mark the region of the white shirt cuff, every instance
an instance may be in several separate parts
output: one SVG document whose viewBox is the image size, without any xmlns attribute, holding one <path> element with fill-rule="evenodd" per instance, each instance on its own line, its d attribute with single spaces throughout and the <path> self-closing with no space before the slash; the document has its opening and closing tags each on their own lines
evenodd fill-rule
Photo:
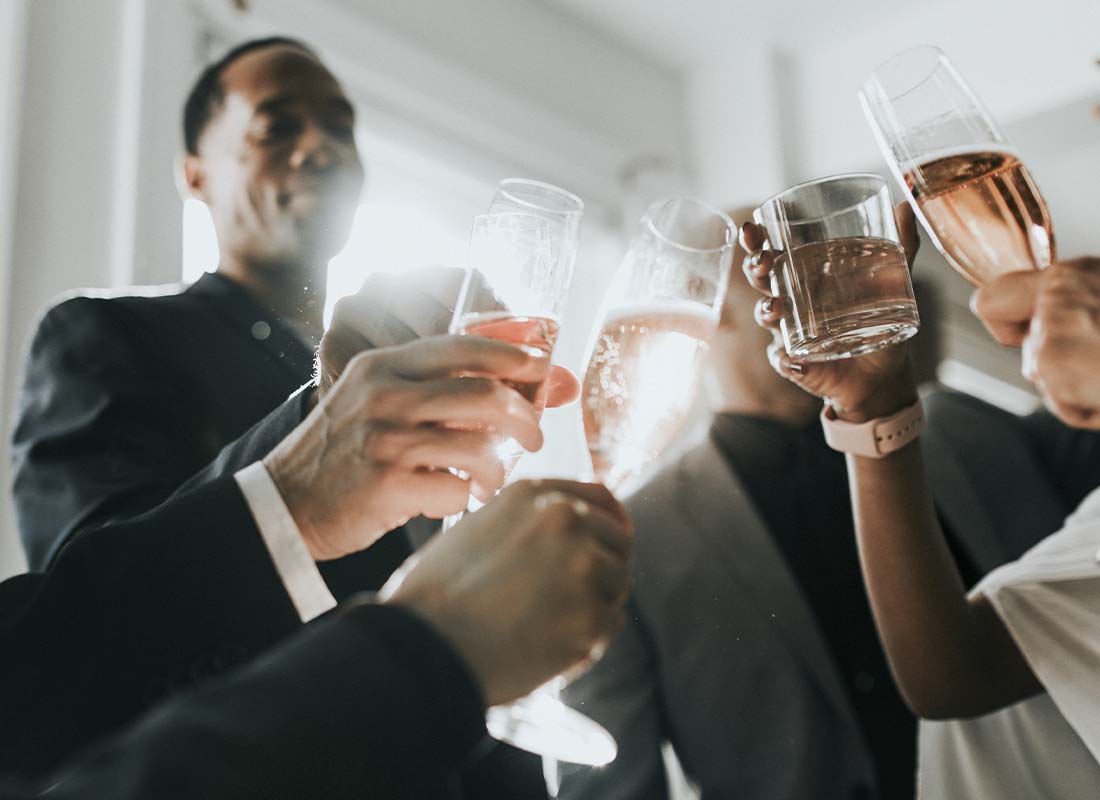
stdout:
<svg viewBox="0 0 1100 800">
<path fill-rule="evenodd" d="M 336 601 L 324 581 L 282 497 L 262 462 L 256 462 L 235 473 L 235 477 L 284 586 L 302 621 L 307 622 L 336 606 Z"/>
</svg>

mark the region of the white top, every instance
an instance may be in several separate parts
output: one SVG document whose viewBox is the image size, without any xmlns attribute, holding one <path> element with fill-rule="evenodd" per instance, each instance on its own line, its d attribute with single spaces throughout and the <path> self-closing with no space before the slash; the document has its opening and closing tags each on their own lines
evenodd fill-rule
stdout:
<svg viewBox="0 0 1100 800">
<path fill-rule="evenodd" d="M 1003 800 L 1096 800 L 1100 793 L 1100 551 L 1100 489 L 1091 493 L 1061 528 L 1016 561 L 993 572 L 973 590 L 987 595 L 1047 692 L 977 719 L 921 723 L 920 737 L 919 797 L 934 800 L 993 798 Z"/>
<path fill-rule="evenodd" d="M 284 586 L 302 621 L 307 622 L 334 607 L 336 602 L 320 573 L 282 497 L 262 462 L 256 462 L 236 473 L 235 477 Z"/>
</svg>

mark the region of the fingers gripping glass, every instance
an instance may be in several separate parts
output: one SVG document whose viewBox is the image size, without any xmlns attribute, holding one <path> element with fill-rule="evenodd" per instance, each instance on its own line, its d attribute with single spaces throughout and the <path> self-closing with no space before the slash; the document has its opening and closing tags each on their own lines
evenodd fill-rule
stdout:
<svg viewBox="0 0 1100 800">
<path fill-rule="evenodd" d="M 788 355 L 800 361 L 827 361 L 862 355 L 910 338 L 918 331 L 919 319 L 905 255 L 901 246 L 888 189 L 884 181 L 874 174 L 853 174 L 826 178 L 794 186 L 769 199 L 754 212 L 754 220 L 765 228 L 769 245 L 776 253 L 771 276 L 773 294 L 783 299 L 785 312 L 780 327 Z"/>
<path fill-rule="evenodd" d="M 942 51 L 929 45 L 903 51 L 875 69 L 859 93 L 862 106 L 883 154 L 925 230 L 951 267 L 978 286 L 1006 272 L 1047 267 L 1056 257 L 1051 219 L 1035 181 L 986 109 Z"/>
</svg>

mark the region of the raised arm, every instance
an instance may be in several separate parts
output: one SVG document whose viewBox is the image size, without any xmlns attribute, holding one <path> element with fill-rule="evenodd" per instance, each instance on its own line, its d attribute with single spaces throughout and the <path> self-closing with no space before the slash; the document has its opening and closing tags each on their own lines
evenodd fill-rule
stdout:
<svg viewBox="0 0 1100 800">
<path fill-rule="evenodd" d="M 880 459 L 848 455 L 849 480 L 864 578 L 880 635 L 900 691 L 915 713 L 926 718 L 962 717 L 991 712 L 1040 691 L 1040 686 L 1000 619 L 980 595 L 968 599 L 933 508 L 916 442 Z M 794 363 L 776 340 L 769 353 L 776 371 L 825 400 L 838 420 L 857 424 L 894 414 L 916 402 L 916 385 L 905 344 L 860 357 L 827 363 Z M 747 224 L 741 234 L 749 256 L 744 267 L 751 283 L 768 293 L 767 277 L 772 261 L 759 228 Z M 769 295 L 758 303 L 758 322 L 774 331 L 783 315 L 782 299 Z M 905 215 L 900 222 L 912 237 L 912 218 Z"/>
</svg>

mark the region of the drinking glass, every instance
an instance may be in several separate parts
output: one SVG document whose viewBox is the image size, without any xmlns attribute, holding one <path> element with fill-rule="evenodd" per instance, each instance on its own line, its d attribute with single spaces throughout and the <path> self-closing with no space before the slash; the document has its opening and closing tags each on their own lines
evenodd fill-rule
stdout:
<svg viewBox="0 0 1100 800">
<path fill-rule="evenodd" d="M 1056 258 L 1052 226 L 1047 207 L 1033 179 L 984 106 L 943 53 L 934 46 L 921 46 L 899 53 L 875 69 L 859 93 L 863 109 L 883 153 L 923 227 L 950 265 L 976 286 L 1009 271 L 1044 268 Z"/>
<path fill-rule="evenodd" d="M 551 251 L 554 258 L 561 261 L 559 268 L 571 274 L 578 250 L 580 223 L 583 213 L 583 202 L 575 195 L 557 186 L 529 179 L 511 178 L 500 181 L 494 196 L 490 202 L 488 213 L 514 212 L 533 214 L 545 220 L 550 225 Z"/>
<path fill-rule="evenodd" d="M 606 295 L 584 374 L 581 399 L 586 441 L 596 476 L 615 492 L 637 478 L 671 442 L 686 421 L 695 398 L 709 340 L 716 329 L 732 258 L 735 226 L 726 214 L 689 197 L 660 200 L 647 210 Z"/>
<path fill-rule="evenodd" d="M 524 211 L 498 210 L 475 219 L 470 241 L 468 267 L 450 328 L 452 334 L 481 336 L 504 341 L 551 356 L 560 328 L 560 316 L 568 294 L 575 258 L 576 236 L 566 237 L 567 226 L 557 226 L 545 216 Z M 608 764 L 616 755 L 615 741 L 601 726 L 557 700 L 554 682 L 511 704 L 488 709 L 487 726 L 493 737 L 548 758 L 590 765 Z M 546 402 L 547 388 L 544 382 L 528 384 L 507 383 L 542 412 Z M 498 443 L 497 452 L 508 476 L 524 452 L 518 443 L 510 439 Z M 453 514 L 445 523 L 445 530 L 462 516 Z M 471 499 L 471 508 L 479 504 Z"/>
<path fill-rule="evenodd" d="M 906 259 L 900 243 L 888 187 L 883 179 L 873 174 L 847 174 L 819 179 L 791 187 L 767 200 L 754 213 L 754 220 L 766 229 L 769 247 L 777 251 L 771 276 L 773 294 L 784 298 L 785 312 L 780 326 L 787 354 L 801 361 L 828 361 L 862 355 L 912 337 L 918 330 L 919 319 Z"/>
<path fill-rule="evenodd" d="M 551 224 L 537 215 L 517 212 L 500 212 L 476 217 L 470 238 L 467 270 L 456 305 L 449 332 L 458 335 L 474 335 L 508 342 L 550 358 L 560 329 L 560 315 L 567 297 L 572 275 L 572 259 L 554 258 Z M 545 383 L 529 384 L 507 383 L 541 412 L 545 409 L 547 390 Z M 508 439 L 497 444 L 497 452 L 508 476 L 524 451 L 514 439 Z"/>
</svg>

